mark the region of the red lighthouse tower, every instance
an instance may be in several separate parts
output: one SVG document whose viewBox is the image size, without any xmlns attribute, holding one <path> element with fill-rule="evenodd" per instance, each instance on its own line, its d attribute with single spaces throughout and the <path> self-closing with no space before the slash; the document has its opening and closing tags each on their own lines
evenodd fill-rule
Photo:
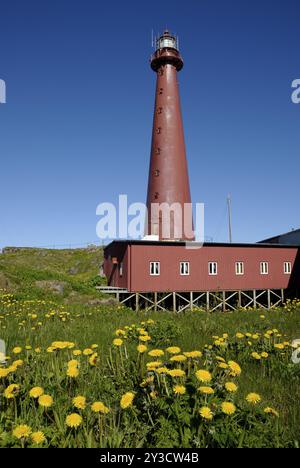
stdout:
<svg viewBox="0 0 300 468">
<path fill-rule="evenodd" d="M 191 200 L 186 155 L 182 117 L 181 113 L 177 74 L 183 67 L 183 61 L 178 49 L 178 40 L 166 30 L 156 41 L 156 49 L 151 58 L 151 67 L 157 74 L 157 79 L 150 162 L 147 199 L 148 217 L 148 235 L 156 236 L 158 240 L 194 240 Z"/>
</svg>

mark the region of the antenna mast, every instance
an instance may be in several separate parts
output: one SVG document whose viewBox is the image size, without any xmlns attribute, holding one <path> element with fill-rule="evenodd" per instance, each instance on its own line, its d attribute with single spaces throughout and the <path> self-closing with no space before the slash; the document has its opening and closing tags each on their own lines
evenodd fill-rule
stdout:
<svg viewBox="0 0 300 468">
<path fill-rule="evenodd" d="M 229 194 L 227 198 L 228 212 L 228 218 L 229 236 L 229 242 L 232 243 L 232 218 L 231 201 L 231 195 Z"/>
</svg>

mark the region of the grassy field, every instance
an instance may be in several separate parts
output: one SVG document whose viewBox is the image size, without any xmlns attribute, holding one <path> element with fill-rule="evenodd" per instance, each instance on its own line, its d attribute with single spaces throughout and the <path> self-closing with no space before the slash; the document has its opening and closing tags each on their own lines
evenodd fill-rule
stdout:
<svg viewBox="0 0 300 468">
<path fill-rule="evenodd" d="M 287 447 L 298 447 L 300 443 L 300 365 L 292 362 L 292 341 L 300 337 L 300 304 L 295 302 L 277 310 L 242 310 L 230 313 L 191 311 L 179 314 L 136 312 L 117 305 L 90 305 L 97 296 L 93 288 L 102 251 L 92 252 L 49 251 L 42 255 L 36 250 L 5 254 L 0 257 L 0 270 L 10 292 L 0 291 L 0 337 L 6 344 L 6 358 L 0 365 L 0 447 Z M 36 281 L 48 280 L 63 282 L 67 285 L 61 294 L 36 285 Z"/>
</svg>

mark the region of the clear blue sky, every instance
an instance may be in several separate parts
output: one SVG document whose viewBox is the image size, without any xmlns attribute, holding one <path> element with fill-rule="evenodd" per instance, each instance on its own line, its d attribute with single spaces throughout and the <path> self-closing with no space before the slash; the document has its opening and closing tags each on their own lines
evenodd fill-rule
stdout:
<svg viewBox="0 0 300 468">
<path fill-rule="evenodd" d="M 166 26 L 178 34 L 185 65 L 179 76 L 193 202 L 205 202 L 206 227 L 205 234 L 217 241 L 227 240 L 226 197 L 229 191 L 232 195 L 234 241 L 254 241 L 300 226 L 299 211 L 300 186 L 299 181 L 300 106 L 291 103 L 291 81 L 300 77 L 299 43 L 300 29 L 300 0 L 225 0 L 119 1 L 107 2 L 96 0 L 8 0 L 0 3 L 0 77 L 7 83 L 7 104 L 0 106 L 0 247 L 7 245 L 29 245 L 76 244 L 96 240 L 96 205 L 104 201 L 115 201 L 119 193 L 127 193 L 130 201 L 145 201 L 146 194 L 154 98 L 155 76 L 149 66 L 151 28 L 159 32 Z"/>
</svg>

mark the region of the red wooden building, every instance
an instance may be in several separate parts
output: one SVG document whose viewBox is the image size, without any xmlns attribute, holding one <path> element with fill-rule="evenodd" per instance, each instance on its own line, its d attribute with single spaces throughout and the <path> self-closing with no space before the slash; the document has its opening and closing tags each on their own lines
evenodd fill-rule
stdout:
<svg viewBox="0 0 300 468">
<path fill-rule="evenodd" d="M 140 300 L 140 296 L 155 307 L 161 298 L 161 308 L 164 308 L 164 299 L 170 297 L 170 292 L 176 301 L 176 311 L 181 302 L 186 306 L 200 305 L 211 308 L 213 298 L 218 307 L 233 308 L 244 305 L 257 305 L 268 306 L 283 301 L 285 294 L 296 293 L 300 286 L 300 246 L 273 244 L 236 244 L 206 243 L 201 247 L 191 249 L 187 248 L 185 242 L 145 241 L 113 241 L 106 247 L 104 253 L 104 272 L 107 278 L 109 287 L 123 294 L 133 293 L 139 295 L 135 300 Z"/>
</svg>

